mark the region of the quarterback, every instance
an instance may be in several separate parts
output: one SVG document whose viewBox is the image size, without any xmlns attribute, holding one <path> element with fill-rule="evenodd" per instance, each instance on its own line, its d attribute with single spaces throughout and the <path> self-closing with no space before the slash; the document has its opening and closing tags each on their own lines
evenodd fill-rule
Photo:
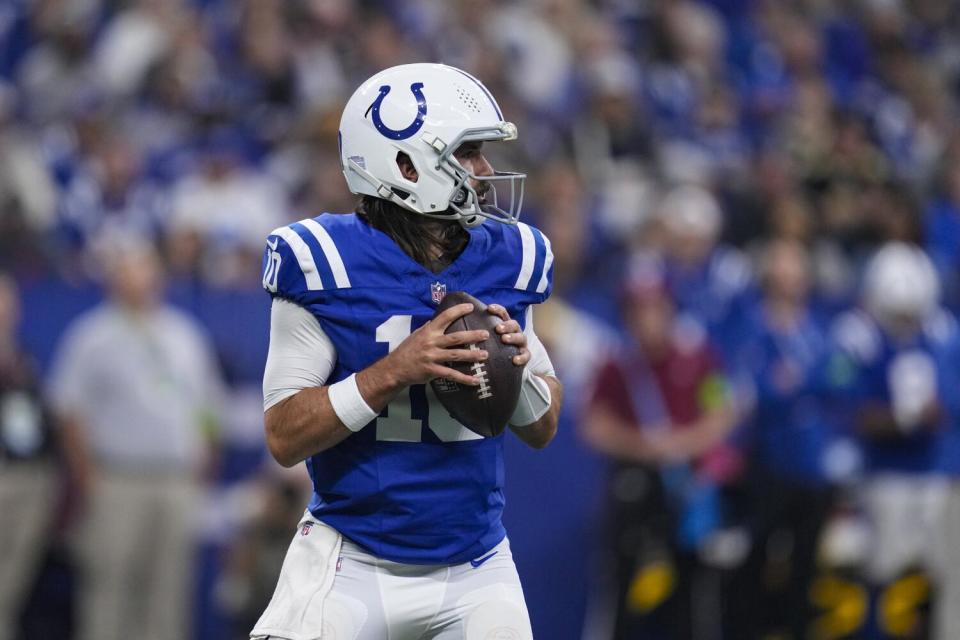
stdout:
<svg viewBox="0 0 960 640">
<path fill-rule="evenodd" d="M 269 352 L 264 377 L 265 427 L 269 451 L 286 467 L 305 461 L 314 493 L 289 547 L 272 600 L 250 636 L 294 640 L 345 638 L 361 640 L 531 638 L 529 617 L 501 517 L 504 504 L 503 434 L 485 439 L 454 420 L 437 399 L 428 381 L 442 376 L 468 386 L 480 382 L 449 365 L 486 361 L 488 352 L 470 347 L 489 336 L 482 330 L 444 332 L 451 323 L 472 311 L 472 304 L 457 305 L 433 317 L 446 291 L 464 290 L 489 305 L 501 341 L 519 349 L 512 363 L 523 370 L 520 400 L 509 422 L 513 434 L 535 449 L 545 447 L 556 433 L 562 390 L 547 353 L 533 331 L 532 308 L 551 293 L 552 257 L 549 240 L 536 229 L 519 221 L 524 174 L 495 172 L 484 155 L 483 143 L 513 140 L 517 133 L 487 89 L 470 74 L 441 64 L 410 64 L 387 69 L 364 82 L 344 108 L 339 135 L 341 165 L 351 192 L 363 196 L 355 214 L 320 215 L 275 230 L 267 239 L 262 285 L 273 296 Z"/>
</svg>

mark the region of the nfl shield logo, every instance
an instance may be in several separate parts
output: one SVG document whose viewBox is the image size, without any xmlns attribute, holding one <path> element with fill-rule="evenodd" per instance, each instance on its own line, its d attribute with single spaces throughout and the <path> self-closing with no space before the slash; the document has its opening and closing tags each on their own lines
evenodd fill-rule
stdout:
<svg viewBox="0 0 960 640">
<path fill-rule="evenodd" d="M 439 281 L 431 284 L 431 293 L 432 301 L 436 304 L 440 304 L 446 294 L 447 290 L 446 284 L 440 283 Z"/>
<path fill-rule="evenodd" d="M 304 523 L 301 530 L 301 536 L 304 536 L 309 535 L 313 525 L 313 522 L 309 522 Z"/>
</svg>

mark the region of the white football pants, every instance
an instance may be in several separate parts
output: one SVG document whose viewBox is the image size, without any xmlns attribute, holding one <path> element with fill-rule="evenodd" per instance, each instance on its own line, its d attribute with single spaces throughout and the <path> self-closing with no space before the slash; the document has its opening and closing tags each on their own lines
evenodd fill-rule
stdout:
<svg viewBox="0 0 960 640">
<path fill-rule="evenodd" d="M 919 566 L 937 577 L 943 564 L 944 542 L 942 532 L 949 495 L 949 482 L 944 478 L 932 475 L 897 473 L 881 473 L 867 479 L 862 489 L 863 505 L 873 528 L 873 544 L 867 564 L 867 570 L 871 578 L 879 584 L 889 582 L 911 566 Z"/>
<path fill-rule="evenodd" d="M 462 564 L 430 566 L 401 564 L 378 558 L 364 551 L 307 512 L 299 524 L 285 559 L 273 598 L 250 636 L 257 640 L 478 640 L 492 638 L 500 640 L 531 640 L 532 632 L 520 583 L 507 538 L 482 557 Z"/>
</svg>

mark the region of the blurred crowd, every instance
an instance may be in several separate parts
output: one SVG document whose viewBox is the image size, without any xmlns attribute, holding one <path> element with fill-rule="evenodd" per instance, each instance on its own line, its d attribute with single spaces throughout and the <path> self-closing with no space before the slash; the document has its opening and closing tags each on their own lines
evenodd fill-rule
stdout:
<svg viewBox="0 0 960 640">
<path fill-rule="evenodd" d="M 105 638 L 134 624 L 146 638 L 202 637 L 241 638 L 268 599 L 305 492 L 306 473 L 283 474 L 263 456 L 259 383 L 267 338 L 267 297 L 259 291 L 262 242 L 272 228 L 325 211 L 348 212 L 356 206 L 340 173 L 336 139 L 341 108 L 355 87 L 375 71 L 404 62 L 443 61 L 482 78 L 521 133 L 518 141 L 485 149 L 494 166 L 530 174 L 524 217 L 553 240 L 555 290 L 536 322 L 568 389 L 565 419 L 580 448 L 607 461 L 604 519 L 593 524 L 599 561 L 584 625 L 557 638 L 960 638 L 960 519 L 960 127 L 960 6 L 940 0 L 499 0 L 11 0 L 0 4 L 0 423 L 0 513 L 18 524 L 0 526 L 0 636 Z"/>
</svg>

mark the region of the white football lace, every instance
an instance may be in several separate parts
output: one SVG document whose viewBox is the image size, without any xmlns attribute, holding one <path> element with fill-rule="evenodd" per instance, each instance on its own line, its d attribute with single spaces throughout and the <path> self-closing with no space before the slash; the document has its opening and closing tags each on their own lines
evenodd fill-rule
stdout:
<svg viewBox="0 0 960 640">
<path fill-rule="evenodd" d="M 479 382 L 478 391 L 478 398 L 482 399 L 494 397 L 487 378 L 487 371 L 483 362 L 475 362 L 471 367 L 471 368 Z M 479 349 L 476 344 L 470 344 L 470 350 L 477 350 Z"/>
</svg>

